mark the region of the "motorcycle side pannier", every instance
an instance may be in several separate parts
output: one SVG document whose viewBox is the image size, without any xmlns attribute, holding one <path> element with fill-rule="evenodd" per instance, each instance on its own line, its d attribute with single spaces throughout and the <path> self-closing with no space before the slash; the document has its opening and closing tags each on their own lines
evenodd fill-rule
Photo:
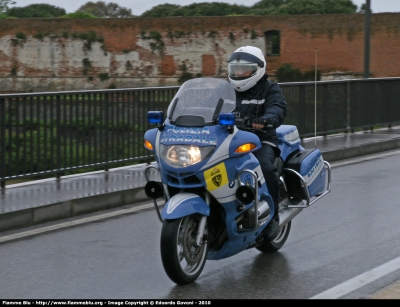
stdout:
<svg viewBox="0 0 400 307">
<path fill-rule="evenodd" d="M 311 150 L 303 150 L 298 152 L 286 161 L 284 166 L 286 175 L 285 180 L 288 190 L 290 196 L 296 198 L 307 199 L 305 189 L 307 188 L 311 198 L 324 192 L 326 185 L 326 170 L 321 152 L 317 149 L 313 149 Z M 300 177 L 300 175 L 303 179 L 303 182 Z M 295 173 L 289 170 L 295 171 Z M 304 182 L 306 186 L 304 186 Z"/>
</svg>

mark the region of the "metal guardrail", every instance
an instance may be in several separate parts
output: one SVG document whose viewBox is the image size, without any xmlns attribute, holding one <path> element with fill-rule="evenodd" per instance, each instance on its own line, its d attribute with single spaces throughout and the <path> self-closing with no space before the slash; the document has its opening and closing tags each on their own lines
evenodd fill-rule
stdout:
<svg viewBox="0 0 400 307">
<path fill-rule="evenodd" d="M 38 178 L 76 173 L 83 170 L 107 170 L 112 166 L 119 166 L 152 160 L 153 156 L 143 147 L 143 135 L 150 127 L 146 119 L 148 110 L 162 110 L 166 115 L 167 107 L 180 87 L 163 87 L 60 92 L 53 92 L 0 95 L 0 184 L 3 189 L 7 180 L 34 176 Z M 372 129 L 377 126 L 391 125 L 400 122 L 400 111 L 398 99 L 400 92 L 400 78 L 388 78 L 384 79 L 372 79 L 291 83 L 279 83 L 288 104 L 287 116 L 284 123 L 296 125 L 302 138 L 315 135 L 324 135 L 340 132 L 349 132 L 364 128 Z M 316 129 L 314 125 L 316 113 Z"/>
<path fill-rule="evenodd" d="M 280 83 L 280 86 L 288 103 L 288 108 L 285 123 L 296 125 L 302 138 L 315 135 L 315 127 L 314 120 L 316 112 L 316 135 L 325 135 L 340 132 L 353 132 L 358 129 L 372 129 L 378 126 L 389 126 L 400 122 L 400 110 L 399 106 L 400 88 L 400 78 L 382 78 L 380 79 L 361 79 L 334 81 L 327 81 L 296 83 Z"/>
</svg>

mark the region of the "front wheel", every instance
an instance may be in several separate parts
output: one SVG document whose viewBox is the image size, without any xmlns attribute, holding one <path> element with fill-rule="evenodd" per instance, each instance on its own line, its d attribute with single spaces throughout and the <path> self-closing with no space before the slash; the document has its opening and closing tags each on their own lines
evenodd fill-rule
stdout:
<svg viewBox="0 0 400 307">
<path fill-rule="evenodd" d="M 180 285 L 188 284 L 194 282 L 198 277 L 202 271 L 206 262 L 208 249 L 207 236 L 207 224 L 206 224 L 203 238 L 200 246 L 195 245 L 196 237 L 200 220 L 200 215 L 192 215 L 174 220 L 164 220 L 161 233 L 161 239 L 160 243 L 162 263 L 165 271 L 171 280 Z"/>
<path fill-rule="evenodd" d="M 266 240 L 263 240 L 257 247 L 256 245 L 256 249 L 264 253 L 273 253 L 278 251 L 285 243 L 289 235 L 291 227 L 291 221 L 289 221 L 280 231 L 276 238 L 270 241 Z"/>
</svg>

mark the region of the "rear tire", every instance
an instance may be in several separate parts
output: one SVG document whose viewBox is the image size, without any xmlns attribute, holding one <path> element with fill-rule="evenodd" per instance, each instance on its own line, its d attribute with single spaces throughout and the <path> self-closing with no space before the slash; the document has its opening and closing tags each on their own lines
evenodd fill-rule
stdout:
<svg viewBox="0 0 400 307">
<path fill-rule="evenodd" d="M 192 215 L 174 220 L 164 220 L 161 233 L 160 248 L 161 246 L 161 256 L 164 269 L 170 279 L 180 286 L 194 282 L 198 277 L 202 271 L 206 262 L 208 249 L 207 235 L 208 235 L 206 223 L 203 241 L 200 246 L 196 246 L 195 243 L 196 236 L 201 215 Z"/>
<path fill-rule="evenodd" d="M 257 250 L 264 253 L 274 253 L 278 251 L 285 243 L 289 235 L 291 227 L 291 221 L 290 221 L 281 229 L 276 238 L 270 241 L 264 240 L 257 246 L 256 247 Z"/>
</svg>

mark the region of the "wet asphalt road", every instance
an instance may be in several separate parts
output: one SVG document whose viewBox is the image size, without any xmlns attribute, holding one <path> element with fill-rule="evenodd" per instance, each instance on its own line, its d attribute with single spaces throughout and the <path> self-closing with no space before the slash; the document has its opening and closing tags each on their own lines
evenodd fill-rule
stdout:
<svg viewBox="0 0 400 307">
<path fill-rule="evenodd" d="M 284 247 L 277 254 L 265 255 L 254 249 L 248 250 L 229 258 L 217 261 L 208 261 L 200 277 L 194 284 L 180 287 L 170 281 L 163 270 L 159 252 L 159 241 L 161 225 L 154 210 L 150 209 L 73 227 L 58 230 L 0 244 L 0 297 L 10 299 L 39 298 L 78 299 L 206 299 L 219 298 L 302 299 L 309 298 L 398 257 L 400 253 L 400 231 L 398 224 L 400 209 L 398 202 L 400 195 L 400 155 L 332 168 L 332 192 L 296 217 L 293 222 L 290 236 Z M 342 298 L 368 298 L 400 278 L 400 272 L 395 272 L 348 294 Z"/>
</svg>

